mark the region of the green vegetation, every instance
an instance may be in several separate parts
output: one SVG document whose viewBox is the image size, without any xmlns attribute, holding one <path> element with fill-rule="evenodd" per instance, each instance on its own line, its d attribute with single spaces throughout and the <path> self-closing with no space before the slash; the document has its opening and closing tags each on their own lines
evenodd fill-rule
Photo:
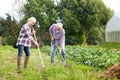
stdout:
<svg viewBox="0 0 120 80">
<path fill-rule="evenodd" d="M 54 80 L 101 80 L 98 76 L 99 74 L 109 66 L 110 66 L 116 63 L 120 58 L 120 51 L 119 53 L 120 48 L 119 43 L 102 43 L 98 45 L 94 46 L 78 46 L 78 44 L 89 44 L 94 45 L 104 41 L 104 37 L 105 25 L 112 15 L 112 13 L 109 8 L 108 8 L 103 4 L 102 0 L 71 0 L 61 0 L 59 1 L 57 6 L 53 3 L 58 0 L 27 0 L 26 4 L 21 3 L 19 5 L 19 9 L 17 10 L 19 13 L 24 15 L 23 19 L 19 22 L 16 21 L 11 15 L 7 14 L 6 13 L 7 17 L 8 18 L 4 19 L 0 17 L 0 80 Z M 55 60 L 55 64 L 54 65 L 50 65 L 50 46 L 45 46 L 41 48 L 41 52 L 45 66 L 45 67 L 46 68 L 42 69 L 37 49 L 32 48 L 31 51 L 30 61 L 29 64 L 28 69 L 24 70 L 25 69 L 18 70 L 16 66 L 17 49 L 13 48 L 12 46 L 16 47 L 16 42 L 21 26 L 26 23 L 27 19 L 32 16 L 34 16 L 40 24 L 41 28 L 39 28 L 35 27 L 37 38 L 39 43 L 40 41 L 41 45 L 41 46 L 51 44 L 49 43 L 50 39 L 49 30 L 48 30 L 51 24 L 56 23 L 56 19 L 59 17 L 61 19 L 65 29 L 66 33 L 66 44 L 69 45 L 75 45 L 73 46 L 66 46 L 66 53 L 67 61 L 66 59 L 66 64 L 64 67 L 61 63 L 61 56 L 60 56 L 56 54 Z M 24 57 L 25 56 L 23 53 L 22 65 L 23 65 Z M 15 3 L 19 3 L 19 2 L 20 1 L 16 0 Z M 6 45 L 10 45 L 10 46 L 6 46 Z"/>
<path fill-rule="evenodd" d="M 120 43 L 112 42 L 104 42 L 99 44 L 96 46 L 100 47 L 112 50 L 116 50 L 114 49 L 119 50 L 120 50 Z"/>
<path fill-rule="evenodd" d="M 32 16 L 34 16 L 40 24 L 41 28 L 37 28 L 35 24 L 34 28 L 35 28 L 38 41 L 44 44 L 45 45 L 49 45 L 50 39 L 49 31 L 49 27 L 54 23 L 56 23 L 56 21 L 58 18 L 58 16 L 61 20 L 64 26 L 66 33 L 66 43 L 67 45 L 86 44 L 86 43 L 91 44 L 97 44 L 100 42 L 105 40 L 104 37 L 105 26 L 108 21 L 111 17 L 112 15 L 112 11 L 108 8 L 106 7 L 102 1 L 103 0 L 70 0 L 72 1 L 66 0 L 60 0 L 60 3 L 59 1 L 57 6 L 54 2 L 59 0 L 25 0 L 27 1 L 26 4 L 24 4 L 20 1 L 19 0 L 15 0 L 15 4 L 19 4 L 17 11 L 19 15 L 18 17 L 24 16 L 23 17 L 18 23 L 14 18 L 14 17 L 8 14 L 6 19 L 4 19 L 0 17 L 0 37 L 1 37 L 3 41 L 0 40 L 0 45 L 8 45 L 16 47 L 15 44 L 21 27 L 26 23 L 28 18 Z"/>
<path fill-rule="evenodd" d="M 119 58 L 115 56 L 120 56 L 116 53 L 119 53 L 119 51 L 109 50 L 106 49 L 106 50 L 97 46 L 66 46 L 66 52 L 67 57 L 66 64 L 64 67 L 61 63 L 61 60 L 59 55 L 57 53 L 55 59 L 55 63 L 54 65 L 50 65 L 50 58 L 49 54 L 50 52 L 50 48 L 49 46 L 45 46 L 42 48 L 41 49 L 41 53 L 43 57 L 44 65 L 45 63 L 45 67 L 44 70 L 41 66 L 41 63 L 39 57 L 37 49 L 31 49 L 31 54 L 30 61 L 28 67 L 28 69 L 25 69 L 17 70 L 16 63 L 17 49 L 12 48 L 14 47 L 7 46 L 3 46 L 1 47 L 0 48 L 0 57 L 1 55 L 0 62 L 0 78 L 8 80 L 62 80 L 60 79 L 67 80 L 103 80 L 99 78 L 98 79 L 98 75 L 103 71 L 102 69 L 104 68 L 105 70 L 108 65 L 109 67 L 109 64 L 115 64 Z M 87 64 L 85 64 L 81 63 L 86 61 L 86 63 L 88 59 L 89 60 L 88 63 L 92 62 L 91 63 L 91 65 Z M 24 59 L 24 55 L 23 53 L 22 62 L 22 66 L 23 64 Z M 100 56 L 101 58 L 101 60 L 97 60 L 100 59 L 96 56 Z M 81 56 L 77 57 L 79 55 L 85 56 L 81 58 Z M 101 64 L 103 65 L 103 68 L 101 68 L 100 65 Z M 104 62 L 108 60 L 111 60 L 108 62 Z M 116 80 L 114 79 L 109 79 L 112 80 Z M 96 61 L 100 61 L 99 63 Z M 114 54 L 114 55 L 111 54 L 115 53 Z M 112 60 L 113 58 L 113 62 Z M 94 65 L 94 69 L 93 67 Z M 92 63 L 93 62 L 95 63 Z M 95 65 L 96 64 L 98 65 Z"/>
<path fill-rule="evenodd" d="M 105 30 L 104 24 L 105 26 L 107 22 L 110 18 L 112 14 L 110 10 L 107 8 L 106 7 L 102 1 L 103 0 L 70 0 L 72 1 L 66 0 L 61 0 L 61 2 L 59 6 L 58 6 L 60 10 L 59 10 L 61 14 L 62 15 L 60 15 L 62 19 L 65 24 L 64 27 L 67 32 L 67 38 L 69 38 L 68 40 L 72 43 L 74 42 L 75 44 L 75 42 L 80 44 L 82 43 L 84 44 L 89 42 L 89 44 L 94 44 L 95 42 L 95 44 L 99 42 L 99 39 L 101 42 L 103 37 L 104 39 L 104 28 Z M 92 33 L 93 31 L 94 33 L 94 34 Z"/>
<path fill-rule="evenodd" d="M 105 69 L 110 66 L 114 64 L 115 63 L 120 60 L 120 52 L 119 52 L 115 50 L 110 50 L 103 48 L 86 47 L 80 46 L 74 46 L 70 47 L 72 46 L 67 46 L 69 50 L 67 52 L 68 55 L 66 56 L 71 60 L 72 60 L 77 64 L 82 64 L 90 66 L 95 69 L 97 70 L 100 69 L 98 70 Z"/>
<path fill-rule="evenodd" d="M 89 75 L 89 73 L 91 74 L 91 68 L 87 66 L 82 65 L 82 66 L 77 65 L 70 61 L 68 61 L 66 66 L 61 65 L 61 61 L 57 59 L 56 58 L 55 63 L 54 65 L 50 65 L 49 60 L 49 56 L 45 55 L 47 54 L 42 53 L 43 58 L 44 60 L 45 68 L 43 69 L 42 70 L 41 65 L 37 50 L 38 49 L 31 49 L 31 55 L 29 64 L 29 68 L 25 70 L 24 69 L 18 70 L 17 71 L 16 62 L 17 50 L 9 46 L 3 46 L 5 47 L 0 47 L 0 52 L 1 50 L 0 54 L 1 58 L 0 59 L 0 78 L 3 78 L 9 80 L 62 80 L 60 79 L 67 80 L 78 80 L 80 79 L 79 75 L 80 77 L 81 75 L 81 80 L 85 80 L 88 79 L 84 76 L 89 76 L 89 79 L 92 75 Z M 88 72 L 87 74 L 85 74 L 83 73 Z M 93 78 L 94 80 L 96 79 L 94 78 Z M 22 60 L 24 60 L 23 58 Z"/>
<path fill-rule="evenodd" d="M 120 60 L 120 52 L 116 50 L 115 48 L 114 49 L 111 49 L 112 50 L 108 49 L 109 47 L 108 48 L 104 48 L 105 46 L 103 46 L 103 44 L 100 45 L 98 45 L 101 46 L 101 47 L 99 47 L 97 46 L 95 47 L 95 46 L 66 46 L 66 52 L 67 54 L 66 55 L 68 59 L 74 61 L 76 64 L 84 64 L 85 65 L 91 66 L 92 68 L 94 68 L 94 70 L 101 70 L 101 69 L 106 69 L 109 66 L 113 65 L 115 63 Z M 44 52 L 49 53 L 50 50 L 49 49 L 50 49 L 49 46 L 44 47 L 44 50 L 43 50 Z M 107 43 L 105 43 L 108 44 L 108 47 L 110 44 Z M 101 47 L 103 47 L 102 49 Z M 112 44 L 111 44 L 112 45 Z M 107 46 L 107 45 L 106 46 Z M 113 46 L 112 46 L 113 47 Z M 116 46 L 117 47 L 117 46 Z"/>
</svg>

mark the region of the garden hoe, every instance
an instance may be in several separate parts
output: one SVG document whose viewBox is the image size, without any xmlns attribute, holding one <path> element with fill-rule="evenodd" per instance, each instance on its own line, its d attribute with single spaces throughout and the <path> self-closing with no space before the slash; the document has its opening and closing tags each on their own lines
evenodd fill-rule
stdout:
<svg viewBox="0 0 120 80">
<path fill-rule="evenodd" d="M 55 45 L 54 42 L 52 42 L 54 46 L 56 46 L 58 54 L 59 55 L 61 56 L 63 62 L 65 63 L 65 59 L 63 58 L 62 53 L 59 53 L 59 49 L 58 46 Z"/>
<path fill-rule="evenodd" d="M 56 49 L 57 48 L 58 53 L 61 57 L 64 63 L 65 63 L 65 59 L 63 58 L 62 53 L 59 52 L 59 49 L 57 45 Z"/>
<path fill-rule="evenodd" d="M 63 58 L 62 53 L 59 53 L 59 47 L 54 44 L 54 42 L 52 42 L 54 46 L 56 46 L 58 54 L 59 55 L 61 56 L 62 60 L 64 63 L 63 67 L 64 66 L 65 67 L 69 67 L 71 65 L 67 64 L 66 63 L 64 57 Z"/>
<path fill-rule="evenodd" d="M 42 57 L 39 46 L 37 46 L 40 59 L 42 66 L 42 68 L 45 68 L 42 58 Z M 34 36 L 35 40 L 37 43 L 37 39 L 35 33 Z M 36 27 L 40 27 L 40 26 L 38 21 L 36 25 L 38 26 Z M 34 28 L 33 29 L 34 31 Z"/>
</svg>

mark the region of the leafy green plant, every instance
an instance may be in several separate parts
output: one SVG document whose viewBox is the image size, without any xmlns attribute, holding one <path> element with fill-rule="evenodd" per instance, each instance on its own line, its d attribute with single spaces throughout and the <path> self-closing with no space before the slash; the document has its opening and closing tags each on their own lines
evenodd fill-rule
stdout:
<svg viewBox="0 0 120 80">
<path fill-rule="evenodd" d="M 1 55 L 0 62 L 0 78 L 2 78 L 6 80 L 102 80 L 99 78 L 97 78 L 98 74 L 101 73 L 101 72 L 93 70 L 93 62 L 95 63 L 94 66 L 95 68 L 99 68 L 100 69 L 97 63 L 100 59 L 104 59 L 100 61 L 104 61 L 108 60 L 107 64 L 106 64 L 107 66 L 112 58 L 113 60 L 112 62 L 114 63 L 115 59 L 114 61 L 115 56 L 109 54 L 111 53 L 119 54 L 120 53 L 115 50 L 109 50 L 98 48 L 98 49 L 93 47 L 73 46 L 66 46 L 66 56 L 67 54 L 66 64 L 67 65 L 63 66 L 58 58 L 56 56 L 55 63 L 52 65 L 50 65 L 50 56 L 48 56 L 48 55 L 50 48 L 49 46 L 44 46 L 46 47 L 41 48 L 41 52 L 45 66 L 44 70 L 43 68 L 42 70 L 41 64 L 38 53 L 37 49 L 31 49 L 31 53 L 30 60 L 28 65 L 28 69 L 24 69 L 23 67 L 24 61 L 24 54 L 23 52 L 22 61 L 22 69 L 18 70 L 17 68 L 16 61 L 17 54 L 17 50 L 10 46 L 1 46 L 0 49 L 0 57 Z M 99 59 L 100 56 L 103 55 L 103 52 L 104 52 L 104 55 L 103 57 Z M 109 55 L 109 57 L 107 57 L 107 55 L 108 53 Z M 80 58 L 81 56 L 85 58 Z M 111 58 L 110 60 L 106 58 Z M 98 64 L 103 65 L 102 63 L 100 64 L 100 63 Z M 98 56 L 95 54 L 99 54 Z M 117 79 L 113 79 L 111 80 L 115 80 Z M 95 58 L 97 59 L 92 59 Z M 116 60 L 118 59 L 117 57 Z M 78 60 L 80 59 L 81 61 Z M 88 65 L 89 62 L 89 67 Z M 82 62 L 83 60 L 83 64 Z M 85 64 L 86 62 L 86 66 Z M 43 49 L 45 50 L 42 50 Z M 74 52 L 71 52 L 72 51 Z M 105 63 L 104 64 L 105 66 Z"/>
<path fill-rule="evenodd" d="M 88 65 L 96 69 L 103 69 L 107 68 L 107 67 L 112 65 L 117 62 L 120 58 L 120 52 L 119 52 L 115 50 L 110 50 L 102 48 L 90 47 L 76 46 L 71 46 L 73 47 L 69 46 L 66 46 L 66 53 L 68 54 L 66 54 L 69 59 L 72 60 L 77 64 L 83 64 Z"/>
</svg>

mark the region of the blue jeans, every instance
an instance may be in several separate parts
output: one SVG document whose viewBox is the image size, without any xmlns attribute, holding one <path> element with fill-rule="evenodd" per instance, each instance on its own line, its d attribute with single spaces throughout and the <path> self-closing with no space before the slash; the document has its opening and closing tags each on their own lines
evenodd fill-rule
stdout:
<svg viewBox="0 0 120 80">
<path fill-rule="evenodd" d="M 18 45 L 18 56 L 22 56 L 23 51 L 24 49 L 24 51 L 26 55 L 26 56 L 30 56 L 30 54 L 29 47 L 26 47 L 22 45 Z"/>
<path fill-rule="evenodd" d="M 57 45 L 56 47 L 52 41 L 51 44 L 51 54 L 50 52 L 51 60 L 51 64 L 55 63 L 54 62 L 54 57 L 56 53 L 57 47 Z M 64 64 L 65 56 L 65 50 L 62 50 L 60 56 L 61 54 L 62 59 L 63 57 L 62 61 L 62 64 Z M 64 60 L 63 61 L 63 59 L 64 59 Z"/>
</svg>

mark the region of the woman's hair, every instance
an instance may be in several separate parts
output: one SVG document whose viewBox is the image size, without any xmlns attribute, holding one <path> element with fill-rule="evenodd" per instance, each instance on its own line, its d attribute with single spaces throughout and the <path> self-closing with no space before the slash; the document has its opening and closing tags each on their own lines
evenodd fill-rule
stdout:
<svg viewBox="0 0 120 80">
<path fill-rule="evenodd" d="M 27 20 L 29 21 L 33 21 L 32 22 L 36 23 L 37 21 L 35 17 L 31 17 Z"/>
</svg>

